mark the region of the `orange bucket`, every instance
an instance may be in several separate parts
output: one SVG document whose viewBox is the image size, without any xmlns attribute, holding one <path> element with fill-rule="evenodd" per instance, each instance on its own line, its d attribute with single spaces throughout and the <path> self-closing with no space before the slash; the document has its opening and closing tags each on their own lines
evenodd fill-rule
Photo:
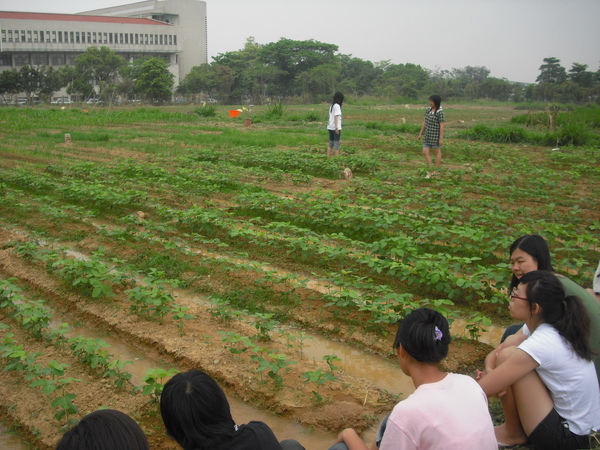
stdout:
<svg viewBox="0 0 600 450">
<path fill-rule="evenodd" d="M 231 118 L 236 117 L 238 117 L 240 115 L 240 111 L 236 110 L 229 110 L 229 115 Z"/>
</svg>

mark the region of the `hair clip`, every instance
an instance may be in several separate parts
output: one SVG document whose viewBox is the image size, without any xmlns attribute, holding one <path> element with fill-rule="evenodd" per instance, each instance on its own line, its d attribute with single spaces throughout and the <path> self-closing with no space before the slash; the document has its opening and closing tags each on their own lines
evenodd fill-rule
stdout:
<svg viewBox="0 0 600 450">
<path fill-rule="evenodd" d="M 435 327 L 435 335 L 434 339 L 437 341 L 440 341 L 442 339 L 443 335 L 443 334 L 440 329 L 436 326 Z"/>
</svg>

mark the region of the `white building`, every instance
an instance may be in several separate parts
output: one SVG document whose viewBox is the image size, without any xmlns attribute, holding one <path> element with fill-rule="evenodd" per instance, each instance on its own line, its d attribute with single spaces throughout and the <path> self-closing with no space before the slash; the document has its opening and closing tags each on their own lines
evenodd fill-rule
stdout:
<svg viewBox="0 0 600 450">
<path fill-rule="evenodd" d="M 108 47 L 129 61 L 145 56 L 162 58 L 169 63 L 169 69 L 175 76 L 176 85 L 195 66 L 207 63 L 206 3 L 199 0 L 152 0 L 81 13 L 76 15 L 0 11 L 0 70 L 19 69 L 24 65 L 61 67 L 66 64 L 73 65 L 75 58 L 89 47 Z"/>
</svg>

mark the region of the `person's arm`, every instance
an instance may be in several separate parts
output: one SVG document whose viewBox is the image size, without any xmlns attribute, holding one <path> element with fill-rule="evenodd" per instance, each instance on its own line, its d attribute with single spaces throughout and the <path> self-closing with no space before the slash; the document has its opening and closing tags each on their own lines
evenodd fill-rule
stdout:
<svg viewBox="0 0 600 450">
<path fill-rule="evenodd" d="M 504 362 L 488 372 L 485 376 L 480 378 L 478 382 L 488 397 L 499 394 L 504 391 L 510 386 L 530 372 L 536 369 L 539 365 L 531 356 L 524 351 L 517 348 L 511 354 Z M 497 352 L 490 362 L 496 363 Z M 486 359 L 486 367 L 488 364 L 487 357 Z"/>
<path fill-rule="evenodd" d="M 340 134 L 339 125 L 339 115 L 335 115 L 334 118 L 334 122 L 335 132 L 336 134 Z"/>
<path fill-rule="evenodd" d="M 337 439 L 336 443 L 344 442 L 350 450 L 371 450 L 367 446 L 358 435 L 355 430 L 351 428 L 347 428 L 340 432 Z"/>
<path fill-rule="evenodd" d="M 440 132 L 439 143 L 440 147 L 441 147 L 443 143 L 444 131 L 444 126 L 445 122 L 441 122 L 440 125 Z"/>
<path fill-rule="evenodd" d="M 426 123 L 425 124 L 425 120 L 424 120 L 419 134 L 418 136 L 418 140 L 421 140 L 423 132 L 424 132 Z"/>
</svg>

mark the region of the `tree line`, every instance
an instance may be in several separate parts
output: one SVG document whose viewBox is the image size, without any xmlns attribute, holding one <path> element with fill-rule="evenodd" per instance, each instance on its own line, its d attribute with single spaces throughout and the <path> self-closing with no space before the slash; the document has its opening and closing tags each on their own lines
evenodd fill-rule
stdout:
<svg viewBox="0 0 600 450">
<path fill-rule="evenodd" d="M 0 93 L 4 98 L 23 93 L 30 99 L 37 97 L 49 101 L 54 93 L 63 88 L 70 94 L 82 99 L 93 97 L 108 101 L 115 98 L 136 98 L 150 102 L 160 103 L 171 100 L 173 95 L 189 99 L 216 98 L 223 103 L 236 104 L 243 102 L 262 104 L 278 98 L 293 98 L 300 102 L 309 103 L 328 100 L 333 92 L 340 91 L 355 97 L 369 97 L 395 102 L 407 102 L 437 93 L 447 100 L 467 100 L 484 99 L 515 102 L 534 101 L 576 103 L 600 102 L 600 70 L 592 73 L 585 64 L 574 63 L 569 71 L 560 65 L 560 60 L 554 57 L 544 58 L 536 83 L 530 84 L 513 82 L 490 76 L 490 70 L 483 66 L 469 66 L 447 70 L 429 70 L 411 63 L 393 64 L 388 60 L 377 63 L 338 53 L 338 46 L 313 40 L 300 41 L 283 38 L 276 42 L 258 45 L 252 37 L 247 39 L 243 49 L 219 54 L 211 63 L 193 67 L 174 91 L 173 75 L 169 71 L 167 62 L 159 58 L 143 58 L 130 63 L 107 47 L 91 47 L 76 58 L 73 66 L 68 65 L 59 68 L 23 66 L 20 70 L 0 72 Z"/>
<path fill-rule="evenodd" d="M 89 47 L 87 51 L 77 56 L 73 65 L 66 65 L 57 69 L 47 66 L 35 67 L 26 65 L 17 70 L 7 70 L 0 73 L 0 93 L 5 103 L 13 103 L 15 95 L 24 94 L 30 104 L 35 99 L 50 103 L 54 94 L 64 88 L 68 94 L 82 101 L 92 98 L 114 103 L 119 99 L 140 99 L 150 102 L 162 103 L 171 100 L 174 86 L 174 76 L 168 69 L 168 62 L 159 58 L 140 58 L 131 63 L 107 47 Z"/>
</svg>

